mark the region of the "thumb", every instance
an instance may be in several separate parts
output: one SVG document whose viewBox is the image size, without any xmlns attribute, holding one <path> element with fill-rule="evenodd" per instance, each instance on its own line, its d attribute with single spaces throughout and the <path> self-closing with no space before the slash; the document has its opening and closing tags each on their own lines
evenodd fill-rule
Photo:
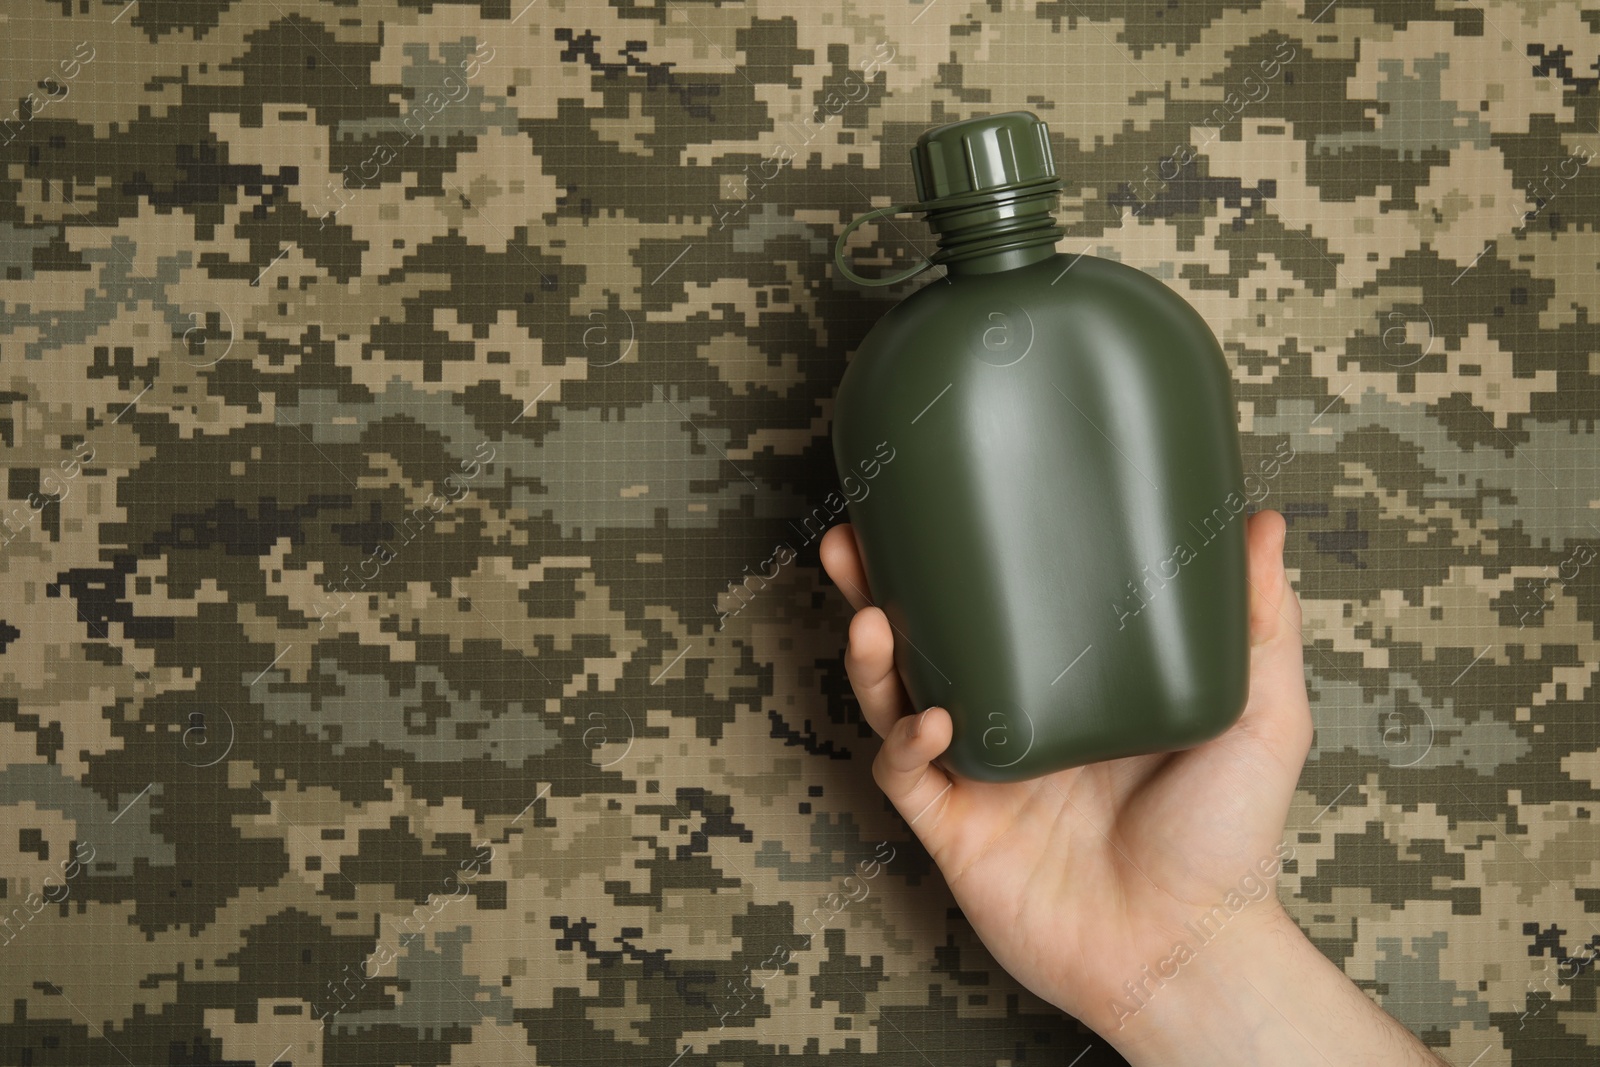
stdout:
<svg viewBox="0 0 1600 1067">
<path fill-rule="evenodd" d="M 918 714 L 904 716 L 891 727 L 873 765 L 874 779 L 897 810 L 926 844 L 929 840 L 928 835 L 936 827 L 949 800 L 953 782 L 947 773 L 932 762 L 948 748 L 953 735 L 953 723 L 948 712 L 940 707 L 931 707 Z"/>
<path fill-rule="evenodd" d="M 1250 517 L 1247 524 L 1248 579 L 1251 591 L 1249 628 L 1252 646 L 1258 646 L 1285 637 L 1297 645 L 1301 642 L 1301 608 L 1287 577 L 1283 559 L 1287 530 L 1283 515 L 1269 509 Z"/>
<path fill-rule="evenodd" d="M 1286 529 L 1282 516 L 1269 510 L 1251 517 L 1248 528 L 1248 544 L 1251 597 L 1250 633 L 1251 637 L 1249 695 L 1238 728 L 1260 739 L 1297 778 L 1314 736 L 1306 686 L 1300 604 L 1286 574 L 1283 558 Z"/>
</svg>

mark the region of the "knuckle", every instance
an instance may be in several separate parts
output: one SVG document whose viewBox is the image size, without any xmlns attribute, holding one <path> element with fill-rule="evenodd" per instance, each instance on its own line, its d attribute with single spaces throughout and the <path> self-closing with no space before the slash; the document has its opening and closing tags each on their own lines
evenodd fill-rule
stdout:
<svg viewBox="0 0 1600 1067">
<path fill-rule="evenodd" d="M 872 765 L 872 773 L 874 781 L 880 789 L 887 794 L 889 792 L 888 783 L 893 772 L 888 762 L 888 747 L 881 748 Z"/>
</svg>

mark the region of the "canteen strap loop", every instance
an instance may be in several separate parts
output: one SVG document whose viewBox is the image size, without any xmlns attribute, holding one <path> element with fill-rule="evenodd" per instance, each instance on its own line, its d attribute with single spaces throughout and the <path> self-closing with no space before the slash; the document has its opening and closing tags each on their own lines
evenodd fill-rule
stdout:
<svg viewBox="0 0 1600 1067">
<path fill-rule="evenodd" d="M 890 286 L 906 280 L 934 265 L 932 259 L 925 259 L 922 263 L 893 275 L 875 278 L 859 275 L 849 265 L 845 247 L 847 239 L 859 227 L 869 222 L 894 215 L 928 210 L 927 205 L 911 203 L 870 211 L 854 219 L 839 236 L 836 242 L 833 255 L 835 265 L 843 276 L 858 285 L 870 287 Z"/>
</svg>

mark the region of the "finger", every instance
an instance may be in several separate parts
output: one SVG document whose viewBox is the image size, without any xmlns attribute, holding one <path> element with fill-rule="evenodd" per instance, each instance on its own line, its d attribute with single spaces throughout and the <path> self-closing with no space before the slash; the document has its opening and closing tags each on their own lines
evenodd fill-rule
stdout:
<svg viewBox="0 0 1600 1067">
<path fill-rule="evenodd" d="M 1283 561 L 1286 524 L 1279 513 L 1268 511 L 1251 517 L 1247 530 L 1251 593 L 1251 641 L 1250 692 L 1240 724 L 1247 732 L 1263 740 L 1293 774 L 1297 775 L 1311 744 L 1313 727 L 1306 693 L 1301 608 L 1287 576 Z"/>
<path fill-rule="evenodd" d="M 1301 619 L 1300 605 L 1289 584 L 1283 561 L 1287 524 L 1279 513 L 1268 510 L 1250 517 L 1247 526 L 1248 579 L 1251 589 L 1249 627 L 1252 647 L 1287 637 L 1298 645 L 1300 641 Z"/>
<path fill-rule="evenodd" d="M 928 842 L 930 834 L 939 824 L 952 795 L 952 779 L 932 761 L 944 752 L 952 738 L 953 724 L 947 710 L 933 706 L 918 715 L 908 715 L 898 721 L 887 736 L 873 766 L 874 780 L 923 841 Z"/>
<path fill-rule="evenodd" d="M 852 524 L 842 523 L 827 530 L 819 546 L 820 559 L 826 572 L 844 594 L 852 607 L 858 610 L 872 603 L 871 595 Z"/>
<path fill-rule="evenodd" d="M 867 722 L 880 737 L 887 737 L 894 725 L 910 708 L 893 659 L 893 634 L 885 614 L 877 607 L 866 607 L 856 613 L 850 624 L 848 641 L 844 658 L 847 675 Z"/>
</svg>

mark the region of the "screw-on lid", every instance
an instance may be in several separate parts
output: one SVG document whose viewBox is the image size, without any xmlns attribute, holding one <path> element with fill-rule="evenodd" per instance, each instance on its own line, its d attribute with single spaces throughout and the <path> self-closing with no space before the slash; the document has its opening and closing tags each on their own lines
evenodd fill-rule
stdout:
<svg viewBox="0 0 1600 1067">
<path fill-rule="evenodd" d="M 926 203 L 940 198 L 1033 183 L 1057 177 L 1045 124 L 1029 111 L 1014 111 L 986 117 L 969 119 L 937 127 L 922 134 L 911 151 L 915 182 L 919 201 Z"/>
</svg>

